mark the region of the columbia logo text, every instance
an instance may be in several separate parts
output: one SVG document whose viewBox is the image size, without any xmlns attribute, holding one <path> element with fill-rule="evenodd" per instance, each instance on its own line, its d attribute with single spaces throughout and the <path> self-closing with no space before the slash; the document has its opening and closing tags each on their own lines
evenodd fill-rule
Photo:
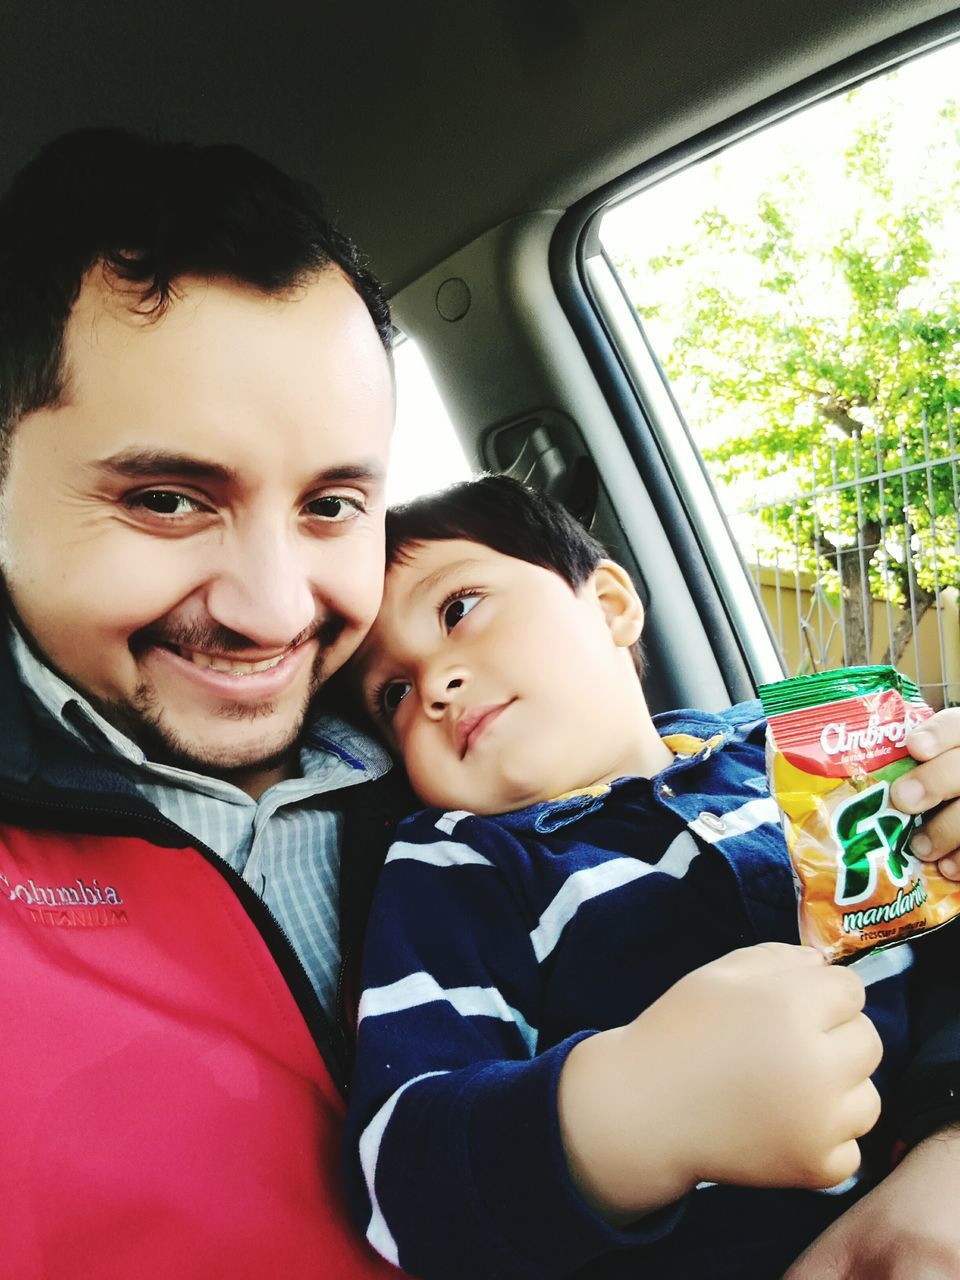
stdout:
<svg viewBox="0 0 960 1280">
<path fill-rule="evenodd" d="M 6 875 L 0 872 L 0 893 L 11 901 L 27 908 L 31 922 L 42 925 L 65 927 L 99 927 L 128 924 L 128 919 L 123 898 L 113 885 L 103 885 L 95 878 L 89 881 L 79 878 L 67 885 L 40 885 L 33 878 L 13 884 Z"/>
</svg>

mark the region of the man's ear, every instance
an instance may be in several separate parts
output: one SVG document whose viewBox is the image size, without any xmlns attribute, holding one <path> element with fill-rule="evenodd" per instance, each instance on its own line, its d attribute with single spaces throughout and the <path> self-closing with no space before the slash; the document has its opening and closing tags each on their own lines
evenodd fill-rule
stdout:
<svg viewBox="0 0 960 1280">
<path fill-rule="evenodd" d="M 644 620 L 644 610 L 636 589 L 627 571 L 617 563 L 604 559 L 597 566 L 587 583 L 596 598 L 615 643 L 621 647 L 630 648 L 641 636 Z"/>
</svg>

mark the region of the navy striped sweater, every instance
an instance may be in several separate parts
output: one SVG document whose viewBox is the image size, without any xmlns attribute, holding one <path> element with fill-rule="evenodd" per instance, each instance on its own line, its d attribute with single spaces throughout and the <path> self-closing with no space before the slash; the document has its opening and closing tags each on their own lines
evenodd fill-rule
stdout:
<svg viewBox="0 0 960 1280">
<path fill-rule="evenodd" d="M 457 1280 L 582 1275 L 610 1277 L 774 1277 L 870 1183 L 870 1166 L 836 1194 L 705 1186 L 626 1231 L 611 1227 L 582 1201 L 569 1177 L 558 1130 L 555 1091 L 566 1054 L 585 1034 L 627 1023 L 690 970 L 741 946 L 764 940 L 797 941 L 795 894 L 777 812 L 765 782 L 760 705 L 750 702 L 719 716 L 684 710 L 657 718 L 658 729 L 678 756 L 656 779 L 633 778 L 494 818 L 426 810 L 401 825 L 382 874 L 368 931 L 348 1132 L 347 1171 L 352 1202 L 368 1238 L 383 1255 L 424 1280 Z M 865 961 L 871 1012 L 886 1044 L 880 1091 L 903 1064 L 907 1034 L 905 980 L 911 949 L 905 947 Z"/>
</svg>

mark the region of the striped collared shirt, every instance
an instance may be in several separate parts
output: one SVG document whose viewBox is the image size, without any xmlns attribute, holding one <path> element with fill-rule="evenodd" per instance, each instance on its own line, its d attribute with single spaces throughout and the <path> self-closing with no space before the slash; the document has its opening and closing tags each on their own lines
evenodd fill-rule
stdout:
<svg viewBox="0 0 960 1280">
<path fill-rule="evenodd" d="M 335 716 L 320 717 L 308 729 L 299 753 L 302 776 L 274 784 L 257 801 L 229 782 L 149 760 L 141 748 L 102 717 L 89 702 L 39 660 L 15 628 L 11 628 L 11 647 L 22 681 L 40 715 L 89 748 L 123 760 L 140 791 L 167 818 L 222 857 L 260 895 L 279 922 L 301 960 L 325 1010 L 333 1013 L 340 952 L 339 925 L 339 860 L 342 814 L 322 806 L 324 794 L 382 776 L 391 766 L 388 754 L 370 739 Z"/>
</svg>

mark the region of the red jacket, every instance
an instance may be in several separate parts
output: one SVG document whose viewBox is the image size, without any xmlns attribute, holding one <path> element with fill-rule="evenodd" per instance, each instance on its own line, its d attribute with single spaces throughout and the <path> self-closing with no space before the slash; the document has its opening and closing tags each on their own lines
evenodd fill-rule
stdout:
<svg viewBox="0 0 960 1280">
<path fill-rule="evenodd" d="M 29 741 L 24 717 L 7 669 L 0 676 L 6 745 L 0 748 L 0 1126 L 1 1275 L 17 1280 L 288 1280 L 399 1275 L 372 1252 L 348 1217 L 341 1188 L 340 1161 L 345 1035 L 325 1018 L 290 946 L 260 902 L 231 870 L 161 817 L 95 759 L 63 758 L 65 745 Z"/>
</svg>

